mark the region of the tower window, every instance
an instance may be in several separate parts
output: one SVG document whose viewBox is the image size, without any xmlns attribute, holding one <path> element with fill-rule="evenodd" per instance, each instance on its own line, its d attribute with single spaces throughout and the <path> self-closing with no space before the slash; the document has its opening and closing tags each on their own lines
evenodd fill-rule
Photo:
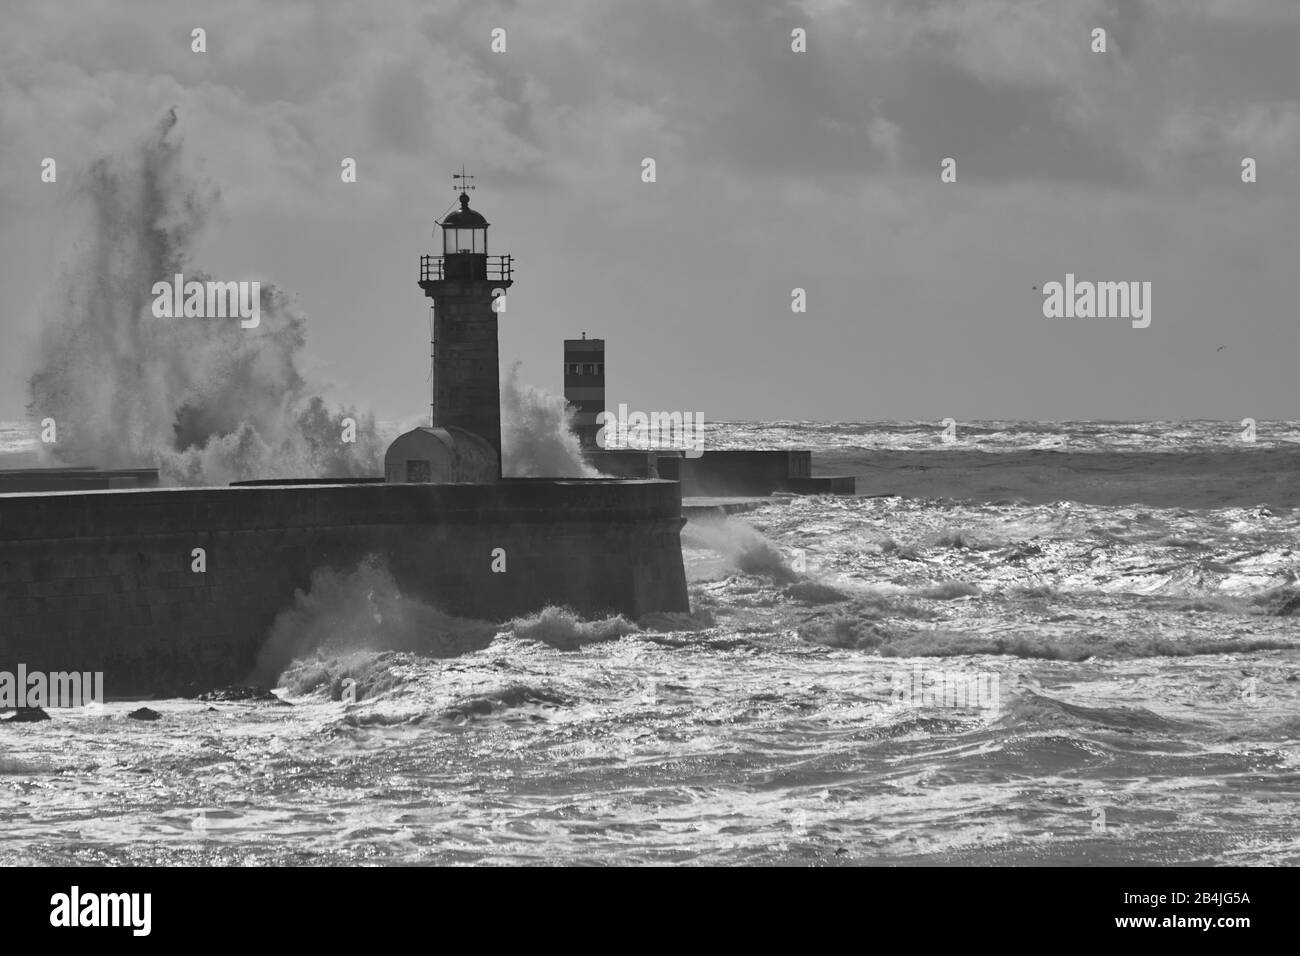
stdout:
<svg viewBox="0 0 1300 956">
<path fill-rule="evenodd" d="M 583 373 L 587 375 L 596 375 L 596 365 L 593 363 L 586 363 L 583 369 Z"/>
<path fill-rule="evenodd" d="M 569 363 L 567 367 L 568 374 L 573 375 L 578 375 L 580 367 L 578 363 Z"/>
</svg>

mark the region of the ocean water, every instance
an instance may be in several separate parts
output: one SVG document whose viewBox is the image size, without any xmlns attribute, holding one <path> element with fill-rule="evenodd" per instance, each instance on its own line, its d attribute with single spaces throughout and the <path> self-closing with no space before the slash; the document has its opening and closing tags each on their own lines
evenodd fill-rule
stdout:
<svg viewBox="0 0 1300 956">
<path fill-rule="evenodd" d="M 338 863 L 1097 864 L 1300 864 L 1300 515 L 1297 423 L 1257 423 L 1254 443 L 1233 423 L 974 423 L 945 444 L 938 423 L 783 423 L 714 425 L 708 447 L 810 447 L 819 472 L 858 474 L 860 497 L 777 497 L 750 513 L 690 522 L 682 532 L 692 614 L 585 622 L 559 610 L 500 625 L 446 618 L 403 599 L 381 567 L 321 578 L 284 628 L 300 651 L 278 681 L 277 699 L 151 700 L 158 721 L 128 719 L 140 702 L 110 702 L 102 713 L 56 710 L 48 723 L 0 726 L 0 863 Z M 32 452 L 24 429 L 0 428 L 6 451 Z"/>
<path fill-rule="evenodd" d="M 933 450 L 937 448 L 970 449 L 988 452 L 1041 450 L 1117 452 L 1128 451 L 1154 452 L 1197 451 L 1226 448 L 1300 448 L 1300 421 L 1256 421 L 1251 441 L 1243 440 L 1247 419 L 1241 423 L 1220 421 L 1159 421 L 1147 422 L 1091 421 L 1044 422 L 1038 421 L 953 421 L 950 441 L 944 441 L 945 422 L 921 421 L 849 422 L 834 423 L 799 421 L 714 423 L 708 434 L 709 447 L 798 447 L 820 452 L 838 449 L 861 449 L 901 451 Z"/>
</svg>

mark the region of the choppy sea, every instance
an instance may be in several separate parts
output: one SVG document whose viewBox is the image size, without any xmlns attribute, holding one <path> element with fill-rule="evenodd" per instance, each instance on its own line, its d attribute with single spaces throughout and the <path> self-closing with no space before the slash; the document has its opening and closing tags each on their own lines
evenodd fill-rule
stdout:
<svg viewBox="0 0 1300 956">
<path fill-rule="evenodd" d="M 559 609 L 500 625 L 452 619 L 404 599 L 381 567 L 321 579 L 293 612 L 300 650 L 269 699 L 149 700 L 157 721 L 127 718 L 142 702 L 110 701 L 103 712 L 56 710 L 48 723 L 0 725 L 0 864 L 285 863 L 1122 864 L 1300 864 L 1300 422 L 1223 423 L 980 422 L 944 430 L 942 424 L 770 422 L 713 425 L 707 447 L 810 447 L 819 473 L 857 475 L 858 497 L 778 497 L 748 513 L 690 521 L 682 535 L 692 614 L 588 622 Z M 31 450 L 27 426 L 0 426 L 0 451 Z"/>
</svg>

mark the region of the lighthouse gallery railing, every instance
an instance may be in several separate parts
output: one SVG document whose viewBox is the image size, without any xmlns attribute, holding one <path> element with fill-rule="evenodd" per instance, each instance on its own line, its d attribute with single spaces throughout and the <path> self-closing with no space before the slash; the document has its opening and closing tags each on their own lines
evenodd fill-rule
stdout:
<svg viewBox="0 0 1300 956">
<path fill-rule="evenodd" d="M 454 254 L 446 256 L 423 255 L 420 259 L 420 282 L 462 279 L 478 279 L 492 281 L 512 281 L 512 255 L 491 256 L 475 254 Z"/>
</svg>

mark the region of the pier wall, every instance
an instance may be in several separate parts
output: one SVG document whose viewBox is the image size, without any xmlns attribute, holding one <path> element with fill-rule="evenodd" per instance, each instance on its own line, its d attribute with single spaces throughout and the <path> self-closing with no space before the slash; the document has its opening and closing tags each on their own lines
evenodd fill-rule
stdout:
<svg viewBox="0 0 1300 956">
<path fill-rule="evenodd" d="M 811 451 L 795 449 L 756 450 L 710 450 L 695 458 L 684 457 L 681 452 L 588 449 L 584 453 L 587 462 L 605 475 L 634 478 L 655 478 L 680 482 L 682 497 L 767 496 L 777 493 L 854 495 L 856 486 L 854 476 L 811 476 Z"/>
<path fill-rule="evenodd" d="M 659 478 L 680 481 L 683 496 L 766 495 L 787 490 L 791 478 L 807 478 L 811 473 L 811 452 L 806 450 L 784 450 L 709 450 L 697 459 L 661 455 L 658 462 Z"/>
<path fill-rule="evenodd" d="M 50 468 L 8 469 L 0 470 L 0 494 L 58 491 L 81 491 L 157 487 L 159 476 L 157 469 L 135 469 L 103 470 L 92 467 L 58 467 Z"/>
<path fill-rule="evenodd" d="M 634 618 L 648 612 L 689 610 L 679 536 L 682 520 L 678 485 L 659 481 L 507 480 L 499 484 L 320 484 L 0 495 L 0 670 L 103 671 L 109 698 L 182 693 L 246 680 L 271 624 L 322 567 L 350 569 L 370 554 L 385 560 L 403 594 L 457 615 L 498 621 L 556 603 L 586 614 L 622 613 Z M 206 571 L 193 571 L 195 548 L 203 548 Z M 495 549 L 505 551 L 505 572 L 493 571 Z"/>
</svg>

